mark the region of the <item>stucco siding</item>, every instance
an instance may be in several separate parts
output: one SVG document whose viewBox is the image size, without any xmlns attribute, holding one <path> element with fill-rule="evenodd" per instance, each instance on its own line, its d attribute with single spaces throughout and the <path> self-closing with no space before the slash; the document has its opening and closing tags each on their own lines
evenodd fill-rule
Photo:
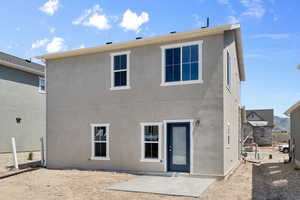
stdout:
<svg viewBox="0 0 300 200">
<path fill-rule="evenodd" d="M 11 152 L 11 137 L 15 137 L 17 151 L 33 151 L 40 150 L 40 137 L 45 136 L 45 94 L 41 94 L 38 87 L 39 81 L 39 76 L 2 66 L 0 66 L 0 152 Z M 21 123 L 16 123 L 16 118 L 21 118 Z"/>
<path fill-rule="evenodd" d="M 297 108 L 292 112 L 290 116 L 291 122 L 291 128 L 290 132 L 291 136 L 291 142 L 294 143 L 295 146 L 294 151 L 294 158 L 299 162 L 297 162 L 299 166 L 300 160 L 300 108 Z"/>
<path fill-rule="evenodd" d="M 47 167 L 52 168 L 108 169 L 115 170 L 154 171 L 164 171 L 165 160 L 164 155 L 164 133 L 162 133 L 162 161 L 157 163 L 141 162 L 141 139 L 140 122 L 162 122 L 166 120 L 191 119 L 200 120 L 200 125 L 194 127 L 193 138 L 193 174 L 223 174 L 223 159 L 222 155 L 223 147 L 223 85 L 222 81 L 223 51 L 223 34 L 204 38 L 196 38 L 192 41 L 203 39 L 203 84 L 198 84 L 171 86 L 160 86 L 162 69 L 161 62 L 161 44 L 123 50 L 130 50 L 130 90 L 110 90 L 111 85 L 111 63 L 110 52 L 81 56 L 60 59 L 47 61 Z M 110 160 L 101 161 L 89 160 L 91 156 L 91 136 L 90 123 L 110 123 L 110 130 L 109 149 Z"/>
<path fill-rule="evenodd" d="M 224 104 L 224 127 L 223 131 L 224 155 L 224 174 L 226 174 L 238 163 L 239 159 L 239 153 L 241 135 L 240 137 L 241 130 L 240 111 L 240 81 L 238 67 L 236 48 L 235 36 L 233 31 L 227 31 L 224 35 L 224 47 L 223 56 L 224 54 L 223 63 L 224 61 L 223 70 L 224 70 L 223 77 Z M 231 59 L 231 84 L 229 88 L 227 85 L 227 52 L 229 52 Z M 228 145 L 228 130 L 229 131 L 230 140 Z M 227 129 L 229 125 L 230 130 Z"/>
</svg>

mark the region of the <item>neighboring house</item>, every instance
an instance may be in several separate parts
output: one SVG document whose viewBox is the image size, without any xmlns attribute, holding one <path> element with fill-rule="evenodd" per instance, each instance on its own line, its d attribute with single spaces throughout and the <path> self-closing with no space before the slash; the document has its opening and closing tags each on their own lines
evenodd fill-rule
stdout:
<svg viewBox="0 0 300 200">
<path fill-rule="evenodd" d="M 101 46 L 45 55 L 37 57 L 45 60 L 47 65 L 47 132 L 46 136 L 47 156 L 47 168 L 56 168 L 100 169 L 151 172 L 185 172 L 193 174 L 203 174 L 224 176 L 239 163 L 240 147 L 240 81 L 245 81 L 240 25 L 226 25 L 217 27 L 201 29 L 187 32 L 175 33 L 154 37 L 113 44 L 109 43 Z"/>
<path fill-rule="evenodd" d="M 286 115 L 290 117 L 290 155 L 292 159 L 298 168 L 300 168 L 300 101 L 298 101 L 298 102 L 288 109 L 285 113 Z"/>
<path fill-rule="evenodd" d="M 268 146 L 272 145 L 272 130 L 274 126 L 274 113 L 273 109 L 263 109 L 261 110 L 246 110 L 246 115 L 247 121 L 243 126 L 243 140 L 244 138 L 246 144 L 252 143 L 256 143 L 260 146 Z"/>
<path fill-rule="evenodd" d="M 11 152 L 11 138 L 15 136 L 17 151 L 35 151 L 40 150 L 40 137 L 45 136 L 45 89 L 44 66 L 32 62 L 28 60 L 24 60 L 11 55 L 0 52 L 0 153 Z"/>
</svg>

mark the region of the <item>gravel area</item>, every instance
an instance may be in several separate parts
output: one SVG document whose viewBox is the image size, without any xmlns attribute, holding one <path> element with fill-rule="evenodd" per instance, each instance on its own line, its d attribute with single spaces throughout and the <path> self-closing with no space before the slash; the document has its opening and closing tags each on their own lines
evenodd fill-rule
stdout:
<svg viewBox="0 0 300 200">
<path fill-rule="evenodd" d="M 64 170 L 51 170 L 42 168 L 34 171 L 24 173 L 4 179 L 0 179 L 0 193 L 2 198 L 16 200 L 35 200 L 39 199 L 50 200 L 58 199 L 71 200 L 92 200 L 96 199 L 100 200 L 125 199 L 136 200 L 134 199 L 145 200 L 163 199 L 170 200 L 172 199 L 177 200 L 195 199 L 195 198 L 172 196 L 130 192 L 126 192 L 109 190 L 108 187 L 117 183 L 136 177 L 135 175 L 124 173 L 120 173 L 96 171 Z M 265 200 L 300 199 L 300 171 L 294 170 L 291 164 L 284 164 L 275 159 L 270 161 L 265 161 L 261 164 L 243 163 L 239 167 L 233 174 L 226 179 L 221 180 L 214 183 L 207 189 L 199 199 L 212 200 L 220 199 L 225 200 L 241 200 L 252 199 Z"/>
</svg>

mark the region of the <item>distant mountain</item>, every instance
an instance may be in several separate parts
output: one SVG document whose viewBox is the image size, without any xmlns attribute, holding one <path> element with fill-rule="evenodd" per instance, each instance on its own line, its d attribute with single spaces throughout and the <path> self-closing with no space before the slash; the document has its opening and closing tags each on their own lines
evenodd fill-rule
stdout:
<svg viewBox="0 0 300 200">
<path fill-rule="evenodd" d="M 275 131 L 288 131 L 289 133 L 290 127 L 290 120 L 289 118 L 285 118 L 276 116 L 274 116 L 274 125 L 275 125 L 273 129 Z"/>
</svg>

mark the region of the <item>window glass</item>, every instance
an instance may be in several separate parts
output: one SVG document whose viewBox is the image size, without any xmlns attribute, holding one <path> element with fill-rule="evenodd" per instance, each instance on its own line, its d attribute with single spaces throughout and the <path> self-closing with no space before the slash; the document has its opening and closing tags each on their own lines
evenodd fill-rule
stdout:
<svg viewBox="0 0 300 200">
<path fill-rule="evenodd" d="M 93 129 L 93 138 L 92 142 L 93 148 L 93 157 L 102 157 L 106 158 L 108 156 L 107 153 L 108 133 L 108 126 L 102 125 L 104 126 L 98 125 L 94 125 L 92 131 Z"/>
<path fill-rule="evenodd" d="M 114 70 L 119 70 L 126 69 L 127 67 L 127 55 L 117 55 L 119 56 L 114 56 Z"/>
<path fill-rule="evenodd" d="M 114 69 L 114 83 L 113 81 L 114 87 L 125 86 L 127 86 L 127 54 L 123 54 L 125 55 L 120 55 L 114 56 L 114 65 L 113 63 Z"/>
<path fill-rule="evenodd" d="M 157 125 L 146 125 L 148 126 L 144 126 L 144 139 L 143 137 L 144 144 L 143 142 L 144 148 L 143 157 L 146 159 L 158 159 L 159 157 L 159 126 Z"/>
<path fill-rule="evenodd" d="M 97 141 L 106 141 L 106 127 L 95 127 L 94 130 L 94 140 Z"/>
<path fill-rule="evenodd" d="M 231 84 L 231 57 L 228 51 L 227 53 L 227 86 L 229 86 L 230 88 Z"/>
<path fill-rule="evenodd" d="M 166 82 L 179 81 L 180 79 L 180 52 L 181 52 L 180 48 L 174 48 L 170 49 L 166 49 L 166 78 L 165 76 Z"/>
<path fill-rule="evenodd" d="M 46 91 L 45 90 L 45 79 L 43 78 L 39 78 L 39 90 L 42 92 Z"/>
<path fill-rule="evenodd" d="M 145 146 L 145 158 L 148 159 L 146 158 L 151 159 L 157 159 L 158 157 L 158 143 L 146 143 Z"/>
<path fill-rule="evenodd" d="M 198 65 L 199 57 L 199 46 L 197 45 L 191 45 L 189 46 L 185 46 L 176 48 L 168 49 L 165 50 L 165 57 L 166 61 L 165 66 L 165 82 L 186 81 L 195 80 L 199 80 L 199 63 Z M 182 57 L 182 62 L 181 59 L 181 55 Z"/>
</svg>

